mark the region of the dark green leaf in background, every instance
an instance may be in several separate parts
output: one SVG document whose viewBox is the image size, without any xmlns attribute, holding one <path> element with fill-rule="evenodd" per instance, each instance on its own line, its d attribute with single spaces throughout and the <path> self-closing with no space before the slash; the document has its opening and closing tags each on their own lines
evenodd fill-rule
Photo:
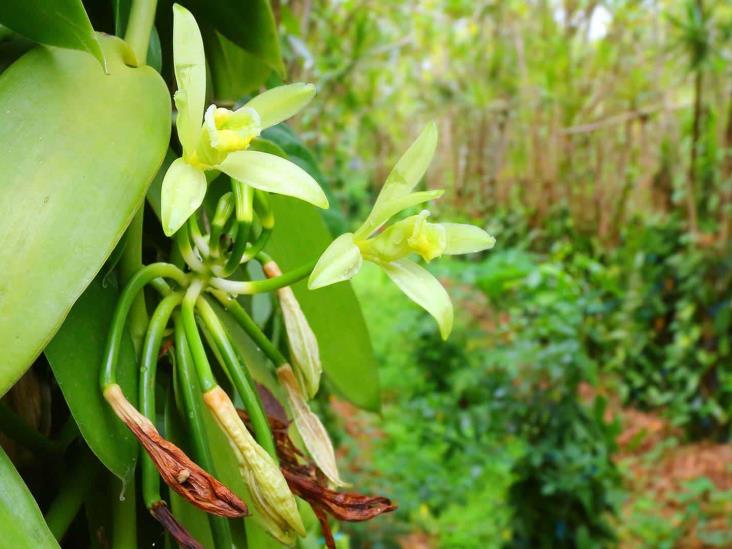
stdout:
<svg viewBox="0 0 732 549">
<path fill-rule="evenodd" d="M 205 46 L 212 78 L 214 99 L 217 104 L 234 104 L 248 94 L 256 92 L 264 83 L 272 71 L 272 67 L 256 56 L 241 48 L 219 33 L 212 30 L 211 33 L 205 34 Z"/>
<path fill-rule="evenodd" d="M 99 386 L 99 369 L 102 363 L 107 334 L 119 292 L 109 284 L 106 289 L 98 276 L 75 304 L 59 331 L 46 348 L 45 353 L 73 416 L 90 448 L 108 469 L 123 480 L 129 480 L 134 469 L 138 448 L 137 441 L 124 424 L 118 419 L 102 396 Z M 121 349 L 117 372 L 117 380 L 129 400 L 134 404 L 137 400 L 137 377 L 135 356 L 131 341 L 125 336 Z"/>
<path fill-rule="evenodd" d="M 358 406 L 371 411 L 379 411 L 380 399 L 378 371 L 366 325 L 357 299 L 350 284 L 346 282 L 313 291 L 307 289 L 305 280 L 293 286 L 296 295 L 318 340 L 323 369 L 338 393 Z M 319 256 L 332 239 L 318 211 L 309 205 L 294 199 L 273 195 L 271 199 L 275 214 L 276 224 L 267 250 L 285 272 Z"/>
<path fill-rule="evenodd" d="M 34 41 L 42 44 L 86 51 L 92 54 L 98 61 L 104 65 L 104 55 L 95 34 L 88 16 L 80 0 L 3 0 L 0 4 L 0 24 L 1 24 Z"/>
<path fill-rule="evenodd" d="M 34 549 L 59 547 L 57 543 L 46 524 L 36 502 L 10 460 L 0 446 L 0 532 L 2 532 L 2 546 L 17 549 Z"/>
<path fill-rule="evenodd" d="M 200 24 L 205 21 L 211 25 L 228 39 L 268 65 L 272 69 L 284 77 L 285 68 L 282 59 L 278 34 L 274 17 L 268 0 L 187 0 L 180 2 L 190 9 Z"/>
</svg>

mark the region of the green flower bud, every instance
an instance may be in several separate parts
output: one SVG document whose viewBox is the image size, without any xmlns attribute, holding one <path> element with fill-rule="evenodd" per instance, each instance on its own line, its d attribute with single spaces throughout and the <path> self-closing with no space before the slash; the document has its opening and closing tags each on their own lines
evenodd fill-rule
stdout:
<svg viewBox="0 0 732 549">
<path fill-rule="evenodd" d="M 226 436 L 239 464 L 240 472 L 248 486 L 254 506 L 258 512 L 256 516 L 271 535 L 279 541 L 292 546 L 297 536 L 305 537 L 306 533 L 293 496 L 281 471 L 270 455 L 256 442 L 244 425 L 227 394 L 218 386 L 203 394 L 203 399 Z"/>
</svg>

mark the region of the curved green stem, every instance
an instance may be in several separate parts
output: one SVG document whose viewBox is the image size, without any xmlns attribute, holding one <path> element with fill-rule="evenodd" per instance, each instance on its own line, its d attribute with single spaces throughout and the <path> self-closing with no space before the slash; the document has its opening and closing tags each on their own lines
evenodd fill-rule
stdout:
<svg viewBox="0 0 732 549">
<path fill-rule="evenodd" d="M 196 304 L 197 309 L 201 318 L 211 333 L 223 357 L 236 388 L 250 417 L 254 431 L 256 440 L 270 455 L 277 463 L 277 456 L 274 442 L 268 421 L 254 383 L 247 369 L 241 362 L 226 333 L 224 328 L 215 312 L 204 298 L 199 298 Z"/>
<path fill-rule="evenodd" d="M 119 265 L 120 279 L 122 284 L 127 284 L 134 274 L 142 268 L 142 248 L 144 204 L 142 203 L 125 233 L 126 244 L 120 258 Z M 129 332 L 135 349 L 135 353 L 139 357 L 148 321 L 148 315 L 144 295 L 140 295 L 133 302 L 129 315 Z"/>
<path fill-rule="evenodd" d="M 276 368 L 288 362 L 284 356 L 268 338 L 257 325 L 241 304 L 235 299 L 220 291 L 213 291 L 211 292 L 244 330 L 254 342 L 274 364 Z"/>
<path fill-rule="evenodd" d="M 316 259 L 279 276 L 263 280 L 251 281 L 236 281 L 215 277 L 210 280 L 210 285 L 229 294 L 248 295 L 273 291 L 295 283 L 310 275 L 317 261 Z"/>
<path fill-rule="evenodd" d="M 183 300 L 181 308 L 181 319 L 193 360 L 198 376 L 202 391 L 206 392 L 218 386 L 213 375 L 195 320 L 194 308 L 203 287 L 203 282 L 199 280 L 194 280 L 191 284 Z"/>
<path fill-rule="evenodd" d="M 153 27 L 156 10 L 156 0 L 133 0 L 132 4 L 127 28 L 125 34 L 125 40 L 129 45 L 135 55 L 139 67 L 145 65 L 146 61 L 151 32 Z"/>
<path fill-rule="evenodd" d="M 242 263 L 249 261 L 260 254 L 268 242 L 272 232 L 271 228 L 262 227 L 262 230 L 253 245 L 248 245 L 246 250 L 241 259 Z"/>
<path fill-rule="evenodd" d="M 194 212 L 189 218 L 188 222 L 190 234 L 193 241 L 203 257 L 206 257 L 210 254 L 209 245 L 205 237 L 202 233 L 197 218 L 197 213 Z"/>
<path fill-rule="evenodd" d="M 173 311 L 182 301 L 182 293 L 173 293 L 162 300 L 153 313 L 143 346 L 140 370 L 139 400 L 140 412 L 155 424 L 155 382 L 158 356 L 164 332 Z M 146 506 L 150 508 L 162 499 L 160 493 L 160 479 L 156 467 L 146 451 L 142 456 L 142 493 Z"/>
<path fill-rule="evenodd" d="M 220 243 L 221 237 L 234 211 L 234 197 L 232 192 L 228 192 L 221 196 L 217 204 L 216 210 L 211 225 L 211 229 L 209 241 L 210 251 L 212 257 L 218 257 L 220 252 Z"/>
<path fill-rule="evenodd" d="M 184 223 L 178 231 L 176 232 L 174 237 L 181 256 L 190 269 L 196 272 L 202 273 L 206 271 L 206 267 L 201 260 L 196 254 L 192 248 L 189 236 L 189 230 L 188 223 Z"/>
<path fill-rule="evenodd" d="M 224 277 L 228 276 L 235 272 L 239 266 L 243 255 L 246 249 L 253 218 L 253 199 L 254 195 L 252 187 L 236 180 L 232 180 L 232 187 L 234 192 L 236 215 L 238 225 L 236 237 L 233 247 L 222 273 Z"/>
<path fill-rule="evenodd" d="M 179 269 L 172 264 L 164 263 L 154 263 L 140 269 L 130 280 L 120 296 L 117 303 L 107 340 L 100 376 L 100 383 L 102 390 L 112 384 L 116 383 L 115 371 L 121 342 L 127 317 L 133 302 L 142 288 L 153 280 L 159 278 L 170 278 L 182 286 L 187 282 L 188 277 Z"/>
<path fill-rule="evenodd" d="M 197 383 L 194 362 L 186 338 L 185 330 L 180 318 L 177 314 L 174 320 L 175 328 L 174 336 L 175 340 L 176 366 L 176 371 L 179 382 L 177 386 L 181 393 L 196 460 L 203 468 L 211 473 L 215 474 L 214 462 L 208 445 L 200 394 L 197 390 Z M 209 514 L 208 518 L 216 548 L 225 548 L 232 547 L 232 537 L 228 521 L 224 518 Z"/>
</svg>

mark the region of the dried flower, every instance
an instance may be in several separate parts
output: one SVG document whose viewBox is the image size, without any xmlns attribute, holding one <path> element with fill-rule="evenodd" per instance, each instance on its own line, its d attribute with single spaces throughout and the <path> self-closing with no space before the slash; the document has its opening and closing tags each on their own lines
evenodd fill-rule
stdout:
<svg viewBox="0 0 732 549">
<path fill-rule="evenodd" d="M 310 409 L 302 394 L 289 365 L 284 365 L 277 369 L 278 378 L 285 389 L 295 425 L 309 453 L 320 470 L 336 485 L 342 486 L 346 484 L 340 478 L 337 467 L 333 445 L 327 432 L 320 420 Z"/>
<path fill-rule="evenodd" d="M 202 544 L 193 538 L 190 534 L 174 517 L 167 506 L 164 501 L 158 501 L 151 507 L 150 511 L 154 518 L 161 524 L 183 549 L 204 549 Z"/>
<path fill-rule="evenodd" d="M 305 532 L 295 499 L 276 463 L 257 443 L 244 425 L 227 394 L 218 386 L 203 394 L 204 400 L 224 432 L 237 458 L 241 474 L 248 486 L 260 520 L 271 535 L 281 542 L 287 544 L 293 544 L 297 536 L 305 536 Z"/>
<path fill-rule="evenodd" d="M 140 413 L 124 396 L 119 385 L 113 384 L 104 389 L 104 396 L 120 419 L 124 422 L 140 442 L 153 461 L 161 476 L 168 486 L 193 505 L 209 513 L 230 518 L 240 517 L 249 513 L 246 504 L 220 482 L 195 463 L 181 450 L 175 445 L 161 436 L 150 420 Z"/>
<path fill-rule="evenodd" d="M 291 287 L 287 286 L 277 290 L 279 300 L 285 324 L 292 361 L 298 381 L 308 398 L 313 398 L 318 390 L 322 370 L 317 339 L 305 316 L 297 299 Z M 263 270 L 268 277 L 274 277 L 283 274 L 274 260 L 263 264 Z"/>
</svg>

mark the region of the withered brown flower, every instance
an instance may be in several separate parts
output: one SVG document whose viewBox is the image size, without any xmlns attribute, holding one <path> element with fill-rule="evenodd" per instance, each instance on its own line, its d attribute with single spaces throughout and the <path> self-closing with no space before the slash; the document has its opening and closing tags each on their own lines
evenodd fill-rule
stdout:
<svg viewBox="0 0 732 549">
<path fill-rule="evenodd" d="M 162 500 L 153 504 L 150 511 L 154 518 L 161 524 L 183 549 L 204 549 L 202 544 L 192 537 L 186 529 L 176 520 L 167 506 Z"/>
<path fill-rule="evenodd" d="M 309 503 L 319 521 L 326 544 L 329 549 L 335 549 L 335 544 L 328 521 L 327 512 L 340 521 L 358 522 L 369 520 L 381 514 L 396 510 L 398 506 L 385 497 L 379 496 L 370 496 L 349 492 L 339 492 L 327 488 L 327 479 L 319 473 L 318 469 L 295 445 L 290 438 L 288 432 L 289 424 L 281 419 L 270 415 L 268 419 L 274 438 L 282 472 L 292 492 Z M 248 429 L 252 429 L 247 413 L 242 410 L 237 410 Z M 269 399 L 276 399 L 264 387 L 258 386 L 259 394 L 267 394 Z"/>
<path fill-rule="evenodd" d="M 117 415 L 133 433 L 151 458 L 165 483 L 182 497 L 195 506 L 211 514 L 232 518 L 240 517 L 249 514 L 246 504 L 225 486 L 190 459 L 181 449 L 161 436 L 150 420 L 140 413 L 124 396 L 119 385 L 113 384 L 105 389 L 104 395 Z"/>
</svg>

